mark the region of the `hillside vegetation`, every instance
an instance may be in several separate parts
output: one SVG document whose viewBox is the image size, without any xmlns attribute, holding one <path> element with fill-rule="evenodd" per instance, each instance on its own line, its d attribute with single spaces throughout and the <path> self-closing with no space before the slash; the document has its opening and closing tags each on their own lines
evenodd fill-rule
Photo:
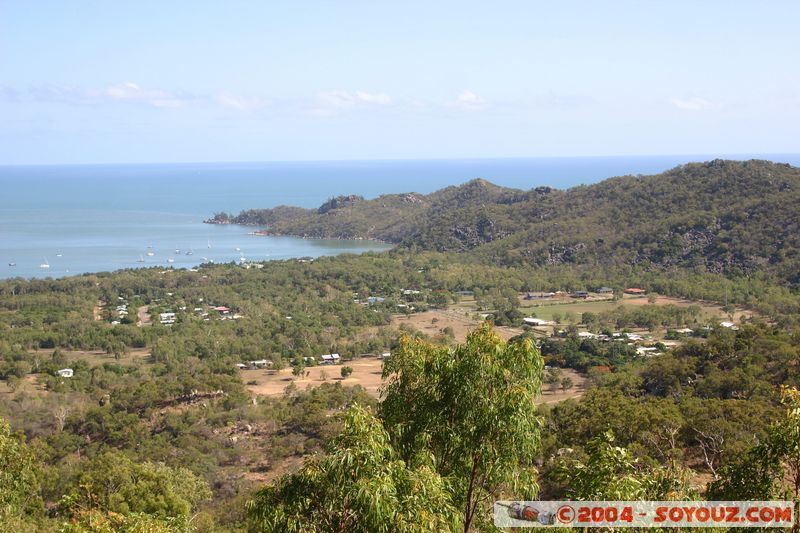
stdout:
<svg viewBox="0 0 800 533">
<path fill-rule="evenodd" d="M 401 247 L 450 252 L 470 252 L 477 258 L 494 264 L 547 266 L 564 264 L 658 268 L 683 267 L 736 276 L 765 271 L 794 286 L 800 281 L 800 259 L 797 252 L 800 238 L 800 169 L 787 165 L 755 160 L 743 162 L 718 160 L 684 165 L 658 175 L 620 177 L 563 191 L 543 186 L 527 191 L 500 187 L 480 179 L 425 195 L 414 193 L 383 195 L 370 201 L 354 195 L 332 198 L 317 210 L 287 207 L 244 211 L 237 216 L 218 214 L 208 222 L 266 226 L 265 233 L 323 238 L 376 239 L 397 244 Z"/>
</svg>

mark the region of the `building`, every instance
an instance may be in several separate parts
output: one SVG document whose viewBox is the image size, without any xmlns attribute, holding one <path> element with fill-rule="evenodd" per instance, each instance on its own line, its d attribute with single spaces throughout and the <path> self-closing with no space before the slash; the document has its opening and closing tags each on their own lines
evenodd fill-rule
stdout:
<svg viewBox="0 0 800 533">
<path fill-rule="evenodd" d="M 166 325 L 170 324 L 174 324 L 176 320 L 176 314 L 173 312 L 166 312 L 164 313 L 160 313 L 160 323 Z"/>
<path fill-rule="evenodd" d="M 380 360 L 381 359 L 387 359 L 391 357 L 391 353 L 389 352 L 385 352 L 379 355 Z"/>
<path fill-rule="evenodd" d="M 634 295 L 641 295 L 646 294 L 646 290 L 641 288 L 631 287 L 633 288 L 628 288 L 623 291 L 627 294 Z"/>
<path fill-rule="evenodd" d="M 332 354 L 325 354 L 321 356 L 322 362 L 322 364 L 338 364 L 340 361 L 340 357 L 338 353 L 334 353 Z"/>
<path fill-rule="evenodd" d="M 272 367 L 273 362 L 265 359 L 250 361 L 250 368 L 255 369 L 268 367 Z"/>
<path fill-rule="evenodd" d="M 614 291 L 613 288 L 607 287 L 599 287 L 596 292 L 599 294 L 603 294 L 605 295 L 609 294 L 613 294 Z"/>
<path fill-rule="evenodd" d="M 523 323 L 533 326 L 543 326 L 552 325 L 554 322 L 550 321 L 533 317 L 527 317 L 523 319 Z"/>
<path fill-rule="evenodd" d="M 72 378 L 74 374 L 74 373 L 73 369 L 69 368 L 65 368 L 57 371 L 57 375 L 64 378 Z"/>
<path fill-rule="evenodd" d="M 584 299 L 588 297 L 588 292 L 584 290 L 580 290 L 582 291 L 575 291 L 572 295 L 573 298 L 580 298 Z"/>
</svg>

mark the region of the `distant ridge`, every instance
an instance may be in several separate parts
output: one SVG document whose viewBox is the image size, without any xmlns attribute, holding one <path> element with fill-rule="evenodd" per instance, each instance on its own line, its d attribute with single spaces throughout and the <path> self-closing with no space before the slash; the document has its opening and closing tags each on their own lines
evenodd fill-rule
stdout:
<svg viewBox="0 0 800 533">
<path fill-rule="evenodd" d="M 800 169 L 784 164 L 758 160 L 742 161 L 717 160 L 687 164 L 657 175 L 619 177 L 563 191 L 544 186 L 526 191 L 501 187 L 480 178 L 426 195 L 415 193 L 391 194 L 368 200 L 355 196 L 334 197 L 317 210 L 283 206 L 270 209 L 252 209 L 235 216 L 219 213 L 206 222 L 266 226 L 265 234 L 344 239 L 376 239 L 405 247 L 451 252 L 468 252 L 493 263 L 551 265 L 568 263 L 604 266 L 641 265 L 657 268 L 674 267 L 695 268 L 736 276 L 765 270 L 792 284 L 800 283 Z"/>
</svg>

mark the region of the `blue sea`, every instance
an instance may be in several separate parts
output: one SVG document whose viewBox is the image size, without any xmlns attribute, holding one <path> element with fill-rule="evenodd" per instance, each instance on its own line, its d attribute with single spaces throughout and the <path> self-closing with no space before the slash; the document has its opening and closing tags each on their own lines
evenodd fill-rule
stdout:
<svg viewBox="0 0 800 533">
<path fill-rule="evenodd" d="M 333 195 L 358 194 L 371 198 L 386 193 L 409 192 L 425 193 L 480 177 L 500 185 L 524 189 L 545 185 L 563 189 L 626 174 L 654 174 L 687 162 L 724 157 L 734 159 L 758 158 L 800 165 L 800 154 L 757 155 L 697 156 L 605 157 L 371 161 L 235 163 L 201 164 L 28 166 L 0 166 L 0 278 L 21 277 L 54 277 L 150 266 L 189 268 L 211 259 L 216 262 L 259 261 L 388 249 L 381 243 L 362 241 L 341 241 L 255 236 L 253 227 L 207 225 L 201 222 L 219 211 L 237 213 L 243 209 L 272 207 L 283 204 L 315 208 Z"/>
</svg>

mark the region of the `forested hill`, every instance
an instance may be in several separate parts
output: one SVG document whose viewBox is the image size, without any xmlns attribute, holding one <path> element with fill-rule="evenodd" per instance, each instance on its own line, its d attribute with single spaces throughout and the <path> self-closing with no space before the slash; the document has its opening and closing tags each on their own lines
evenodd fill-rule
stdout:
<svg viewBox="0 0 800 533">
<path fill-rule="evenodd" d="M 372 238 L 417 248 L 444 251 L 469 251 L 481 258 L 505 264 L 594 264 L 608 266 L 638 265 L 663 267 L 682 266 L 735 275 L 765 270 L 794 285 L 800 281 L 800 169 L 787 165 L 755 160 L 744 162 L 718 160 L 684 165 L 658 175 L 613 177 L 597 184 L 562 191 L 546 187 L 524 191 L 500 187 L 480 179 L 425 195 L 414 193 L 384 195 L 370 201 L 356 195 L 333 198 L 316 210 L 286 207 L 245 211 L 235 217 L 218 213 L 210 222 L 266 225 L 269 233 L 326 238 Z"/>
</svg>

